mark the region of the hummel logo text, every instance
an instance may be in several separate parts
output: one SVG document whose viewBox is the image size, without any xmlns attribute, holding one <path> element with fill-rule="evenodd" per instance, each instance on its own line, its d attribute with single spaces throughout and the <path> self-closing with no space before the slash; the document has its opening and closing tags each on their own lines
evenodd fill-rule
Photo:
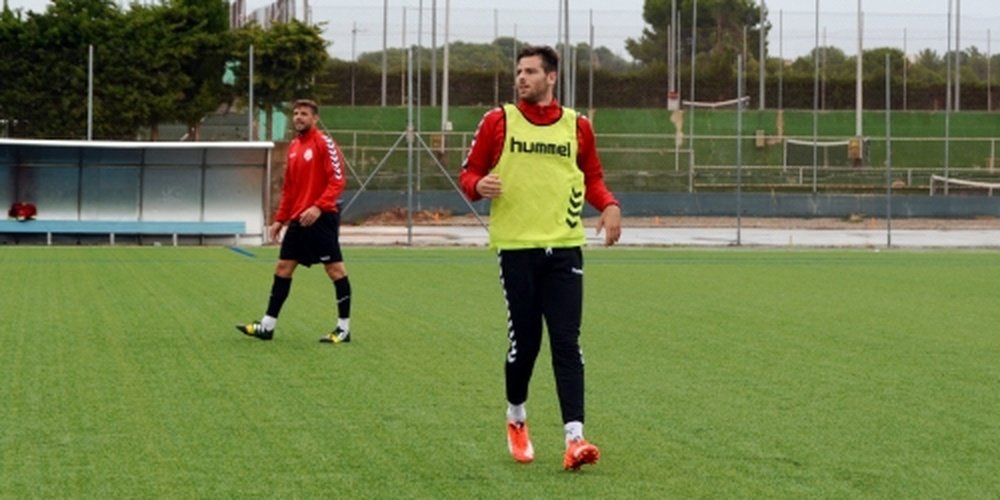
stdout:
<svg viewBox="0 0 1000 500">
<path fill-rule="evenodd" d="M 538 142 L 530 142 L 518 140 L 512 136 L 510 146 L 510 153 L 528 153 L 552 155 L 569 158 L 571 149 L 569 142 L 561 144 Z"/>
</svg>

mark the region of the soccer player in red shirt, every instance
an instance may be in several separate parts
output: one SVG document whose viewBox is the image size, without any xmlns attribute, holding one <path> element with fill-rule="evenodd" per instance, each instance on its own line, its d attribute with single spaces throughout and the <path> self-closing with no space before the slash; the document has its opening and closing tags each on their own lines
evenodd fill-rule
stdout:
<svg viewBox="0 0 1000 500">
<path fill-rule="evenodd" d="M 243 334 L 263 340 L 272 340 L 280 311 L 289 294 L 293 275 L 298 265 L 310 266 L 316 263 L 322 263 L 333 284 L 339 318 L 331 332 L 320 338 L 321 343 L 335 343 L 350 342 L 350 317 L 351 289 L 339 242 L 340 215 L 337 202 L 346 184 L 343 155 L 336 143 L 315 126 L 319 118 L 317 104 L 310 100 L 297 100 L 293 106 L 293 124 L 297 134 L 288 147 L 288 156 L 280 201 L 266 235 L 272 241 L 280 241 L 281 245 L 266 312 L 261 320 L 235 326 Z"/>
<path fill-rule="evenodd" d="M 597 228 L 598 235 L 604 230 L 604 245 L 615 245 L 621 233 L 621 212 L 618 202 L 605 185 L 590 121 L 558 103 L 552 94 L 558 76 L 558 55 L 551 47 L 526 47 L 517 55 L 516 80 L 519 103 L 490 110 L 481 121 L 458 181 L 469 200 L 490 199 L 490 246 L 498 251 L 501 281 L 508 312 L 507 332 L 509 340 L 505 368 L 508 447 L 515 460 L 526 464 L 534 459 L 534 449 L 528 434 L 525 405 L 531 376 L 541 343 L 543 323 L 547 326 L 565 437 L 564 468 L 574 470 L 598 460 L 600 450 L 583 438 L 584 408 L 584 364 L 579 342 L 583 292 L 583 260 L 581 248 L 585 241 L 582 216 L 585 201 L 601 213 Z"/>
</svg>

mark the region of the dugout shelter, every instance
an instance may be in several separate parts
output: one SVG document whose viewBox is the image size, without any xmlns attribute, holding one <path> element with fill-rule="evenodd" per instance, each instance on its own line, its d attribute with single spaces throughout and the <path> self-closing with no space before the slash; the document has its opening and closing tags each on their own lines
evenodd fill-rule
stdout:
<svg viewBox="0 0 1000 500">
<path fill-rule="evenodd" d="M 38 209 L 37 220 L 22 222 L 10 219 L 0 221 L 0 243 L 64 243 L 207 244 L 260 244 L 264 233 L 266 209 L 269 205 L 269 184 L 273 142 L 139 142 L 0 139 L 0 206 L 7 208 L 17 202 L 33 203 Z"/>
</svg>

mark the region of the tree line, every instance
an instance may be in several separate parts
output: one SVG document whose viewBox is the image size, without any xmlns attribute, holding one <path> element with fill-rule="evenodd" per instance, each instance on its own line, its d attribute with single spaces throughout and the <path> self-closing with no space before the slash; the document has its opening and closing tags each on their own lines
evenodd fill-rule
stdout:
<svg viewBox="0 0 1000 500">
<path fill-rule="evenodd" d="M 684 99 L 690 99 L 691 67 L 695 67 L 695 101 L 722 101 L 736 98 L 738 56 L 743 56 L 746 91 L 755 103 L 763 99 L 767 107 L 813 108 L 815 86 L 819 89 L 817 106 L 822 109 L 852 109 L 855 105 L 856 55 L 849 56 L 835 46 L 821 46 L 793 60 L 764 56 L 765 96 L 758 95 L 761 59 L 758 49 L 761 35 L 766 38 L 772 28 L 755 0 L 646 0 L 642 14 L 646 27 L 639 36 L 625 40 L 631 63 L 604 48 L 578 44 L 570 48 L 576 59 L 562 67 L 576 67 L 577 106 L 586 105 L 578 96 L 593 96 L 594 107 L 641 107 L 666 106 L 670 77 Z M 997 109 L 992 87 L 1000 80 L 1000 55 L 985 54 L 975 46 L 942 54 L 926 48 L 912 57 L 893 47 L 872 48 L 863 52 L 862 79 L 865 107 L 878 109 L 885 106 L 885 56 L 889 55 L 893 108 L 934 110 L 945 108 L 949 70 L 956 87 L 950 90 L 964 109 Z M 450 44 L 450 103 L 475 105 L 510 99 L 516 49 L 528 42 L 504 37 L 487 44 Z M 362 54 L 355 65 L 348 61 L 332 61 L 322 74 L 326 100 L 340 105 L 353 103 L 370 105 L 380 103 L 382 51 Z M 385 53 L 389 62 L 387 84 L 390 103 L 399 103 L 404 95 L 405 50 L 391 49 Z M 421 87 L 429 90 L 431 49 L 414 47 L 414 60 L 419 61 Z M 676 21 L 679 33 L 671 44 L 670 25 Z M 670 54 L 676 55 L 675 75 L 669 70 Z M 431 102 L 426 91 L 421 97 L 421 105 Z M 444 55 L 439 47 L 436 54 L 438 62 Z M 690 62 L 693 45 L 695 62 Z"/>
<path fill-rule="evenodd" d="M 268 111 L 294 95 L 310 93 L 314 75 L 328 62 L 320 27 L 295 21 L 265 30 L 254 24 L 230 31 L 226 0 L 169 0 L 153 4 L 134 3 L 124 12 L 114 0 L 53 0 L 44 13 L 13 11 L 4 4 L 0 19 L 0 84 L 0 134 L 19 137 L 82 138 L 87 136 L 89 77 L 93 72 L 93 139 L 134 139 L 143 130 L 155 141 L 161 123 L 185 123 L 190 139 L 197 140 L 200 119 L 221 107 L 247 104 L 250 46 L 254 52 L 254 105 Z"/>
<path fill-rule="evenodd" d="M 849 56 L 838 48 L 830 46 L 816 47 L 806 55 L 790 61 L 767 55 L 761 60 L 758 48 L 761 35 L 766 40 L 773 27 L 756 0 L 644 0 L 643 18 L 647 26 L 639 37 L 627 40 L 626 49 L 642 68 L 664 66 L 668 61 L 668 46 L 674 48 L 681 59 L 690 59 L 692 44 L 695 49 L 696 80 L 700 94 L 702 85 L 708 86 L 707 99 L 726 92 L 713 91 L 712 85 L 733 88 L 736 80 L 736 59 L 743 55 L 749 94 L 757 100 L 760 64 L 764 64 L 767 93 L 765 102 L 771 107 L 778 107 L 778 86 L 782 86 L 783 105 L 800 108 L 813 108 L 813 85 L 817 82 L 820 89 L 818 108 L 840 109 L 854 107 L 857 55 Z M 961 87 L 953 89 L 965 109 L 996 109 L 991 88 L 1000 78 L 1000 55 L 985 54 L 974 46 L 941 54 L 925 48 L 913 58 L 894 47 L 882 47 L 865 50 L 862 57 L 862 84 L 865 89 L 865 107 L 884 107 L 885 55 L 890 59 L 890 77 L 896 106 L 916 109 L 944 108 L 950 70 L 953 83 L 961 82 Z M 678 25 L 679 35 L 671 46 L 670 27 L 673 21 Z M 689 78 L 690 70 L 681 66 L 680 73 Z"/>
<path fill-rule="evenodd" d="M 135 2 L 123 11 L 114 0 L 53 0 L 43 13 L 0 10 L 0 120 L 0 135 L 45 138 L 82 138 L 87 137 L 89 74 L 93 62 L 93 139 L 157 138 L 160 123 L 186 123 L 189 138 L 198 139 L 198 125 L 206 114 L 232 107 L 246 109 L 249 92 L 249 57 L 253 46 L 254 64 L 253 106 L 270 114 L 295 97 L 315 97 L 323 104 L 381 105 L 382 81 L 386 80 L 389 106 L 405 103 L 408 52 L 398 48 L 386 51 L 387 74 L 382 73 L 383 52 L 363 53 L 356 62 L 329 58 L 322 25 L 307 25 L 297 21 L 276 24 L 266 29 L 253 24 L 233 31 L 228 26 L 228 3 L 224 0 L 170 0 L 149 4 Z M 745 55 L 746 90 L 756 103 L 763 96 L 767 107 L 813 108 L 815 85 L 819 85 L 820 108 L 843 109 L 854 107 L 855 58 L 834 47 L 820 47 L 794 60 L 765 57 L 765 96 L 757 95 L 760 61 L 752 48 L 772 27 L 761 19 L 757 2 L 749 0 L 699 0 L 696 30 L 690 24 L 694 0 L 679 0 L 677 46 L 668 44 L 671 0 L 647 0 L 642 15 L 648 26 L 637 38 L 627 40 L 628 62 L 605 48 L 578 44 L 569 51 L 575 59 L 563 68 L 575 68 L 576 107 L 666 107 L 668 80 L 672 76 L 684 99 L 690 98 L 691 44 L 695 43 L 695 100 L 720 101 L 736 97 L 736 56 Z M 996 109 L 991 88 L 1000 75 L 1000 55 L 990 57 L 974 47 L 941 55 L 927 48 L 910 59 L 895 47 L 866 50 L 863 61 L 864 107 L 878 109 L 884 106 L 885 56 L 889 55 L 894 108 L 943 109 L 949 69 L 960 68 L 962 109 Z M 512 100 L 513 69 L 518 48 L 532 41 L 501 37 L 488 44 L 450 43 L 449 101 L 454 105 L 487 105 Z M 422 92 L 420 105 L 431 104 L 432 58 L 437 55 L 439 72 L 444 50 L 411 47 Z M 668 46 L 677 51 L 676 75 L 669 70 Z M 821 80 L 815 80 L 817 62 Z"/>
</svg>

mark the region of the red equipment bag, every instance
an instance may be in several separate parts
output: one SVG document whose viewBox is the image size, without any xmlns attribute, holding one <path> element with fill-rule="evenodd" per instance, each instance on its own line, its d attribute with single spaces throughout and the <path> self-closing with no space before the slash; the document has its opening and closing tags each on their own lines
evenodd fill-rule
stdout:
<svg viewBox="0 0 1000 500">
<path fill-rule="evenodd" d="M 37 210 L 34 204 L 22 202 L 16 202 L 12 204 L 8 214 L 8 216 L 22 222 L 35 219 L 37 215 Z"/>
</svg>

